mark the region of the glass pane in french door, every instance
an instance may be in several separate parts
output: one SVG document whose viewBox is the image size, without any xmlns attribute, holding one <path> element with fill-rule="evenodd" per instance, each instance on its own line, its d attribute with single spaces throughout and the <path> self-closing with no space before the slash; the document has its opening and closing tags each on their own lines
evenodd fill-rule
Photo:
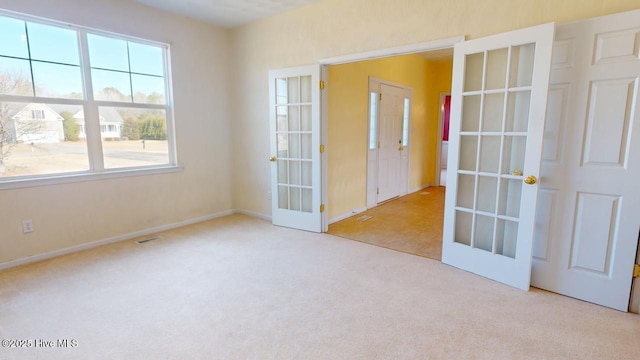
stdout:
<svg viewBox="0 0 640 360">
<path fill-rule="evenodd" d="M 313 208 L 311 179 L 312 167 L 312 161 L 311 96 L 311 76 L 303 76 L 276 78 L 276 134 L 277 154 L 278 208 L 295 211 L 311 213 Z"/>
<path fill-rule="evenodd" d="M 454 241 L 460 244 L 495 254 L 515 258 L 519 223 L 525 151 L 527 140 L 531 93 L 531 76 L 535 44 L 524 44 L 466 55 L 466 68 L 463 94 L 458 177 Z"/>
</svg>

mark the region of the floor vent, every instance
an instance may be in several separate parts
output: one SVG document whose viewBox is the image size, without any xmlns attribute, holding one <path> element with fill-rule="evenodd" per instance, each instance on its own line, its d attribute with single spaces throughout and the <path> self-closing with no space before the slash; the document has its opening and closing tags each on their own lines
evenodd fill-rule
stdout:
<svg viewBox="0 0 640 360">
<path fill-rule="evenodd" d="M 136 243 L 141 244 L 142 244 L 153 241 L 160 239 L 160 237 L 151 237 L 153 238 L 143 239 L 145 240 L 140 240 L 136 241 Z"/>
<path fill-rule="evenodd" d="M 374 216 L 367 215 L 363 215 L 365 216 L 362 216 L 358 218 L 357 217 L 357 221 L 359 221 L 363 222 L 371 219 Z"/>
</svg>

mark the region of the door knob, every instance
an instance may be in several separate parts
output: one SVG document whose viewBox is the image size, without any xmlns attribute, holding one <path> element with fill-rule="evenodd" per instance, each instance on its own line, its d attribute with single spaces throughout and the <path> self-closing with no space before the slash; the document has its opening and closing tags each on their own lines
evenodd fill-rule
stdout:
<svg viewBox="0 0 640 360">
<path fill-rule="evenodd" d="M 269 158 L 270 163 L 271 162 L 275 162 L 276 161 L 276 157 L 272 156 Z"/>
<path fill-rule="evenodd" d="M 403 151 L 404 150 L 403 146 L 401 146 L 397 149 L 400 151 Z"/>
<path fill-rule="evenodd" d="M 524 180 L 525 183 L 529 185 L 532 185 L 537 183 L 537 178 L 535 176 L 531 175 L 528 175 Z"/>
<path fill-rule="evenodd" d="M 520 170 L 514 170 L 512 173 L 512 175 L 517 176 L 522 176 L 523 174 L 524 173 Z"/>
</svg>

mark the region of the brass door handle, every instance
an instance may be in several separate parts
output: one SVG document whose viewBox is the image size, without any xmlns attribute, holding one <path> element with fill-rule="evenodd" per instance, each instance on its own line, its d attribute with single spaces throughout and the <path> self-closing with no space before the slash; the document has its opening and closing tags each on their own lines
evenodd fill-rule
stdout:
<svg viewBox="0 0 640 360">
<path fill-rule="evenodd" d="M 403 151 L 404 149 L 401 145 L 398 149 L 399 151 Z"/>
<path fill-rule="evenodd" d="M 524 180 L 525 183 L 529 185 L 532 185 L 537 183 L 537 178 L 535 176 L 531 175 L 528 175 Z"/>
<path fill-rule="evenodd" d="M 512 175 L 517 176 L 522 176 L 523 174 L 524 173 L 520 170 L 514 170 L 512 173 Z"/>
<path fill-rule="evenodd" d="M 271 162 L 276 162 L 276 157 L 272 156 L 269 158 L 270 163 Z"/>
</svg>

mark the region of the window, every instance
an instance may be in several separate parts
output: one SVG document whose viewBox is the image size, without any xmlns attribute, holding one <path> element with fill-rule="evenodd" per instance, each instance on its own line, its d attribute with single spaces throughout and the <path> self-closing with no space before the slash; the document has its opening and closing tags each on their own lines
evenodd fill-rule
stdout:
<svg viewBox="0 0 640 360">
<path fill-rule="evenodd" d="M 168 45 L 112 34 L 76 26 L 0 12 L 0 113 L 0 182 L 34 179 L 39 177 L 73 173 L 81 175 L 108 172 L 112 170 L 141 170 L 175 166 L 170 86 L 168 75 Z"/>
<path fill-rule="evenodd" d="M 370 104 L 369 113 L 369 149 L 371 150 L 377 148 L 377 123 L 378 101 L 379 97 L 377 92 L 370 92 L 370 99 L 369 106 Z"/>
<path fill-rule="evenodd" d="M 32 118 L 35 119 L 44 119 L 44 111 L 42 110 L 32 110 Z"/>
<path fill-rule="evenodd" d="M 406 147 L 407 146 L 409 145 L 409 137 L 410 115 L 410 104 L 411 102 L 409 98 L 404 98 L 403 119 L 403 131 L 402 146 Z"/>
</svg>

